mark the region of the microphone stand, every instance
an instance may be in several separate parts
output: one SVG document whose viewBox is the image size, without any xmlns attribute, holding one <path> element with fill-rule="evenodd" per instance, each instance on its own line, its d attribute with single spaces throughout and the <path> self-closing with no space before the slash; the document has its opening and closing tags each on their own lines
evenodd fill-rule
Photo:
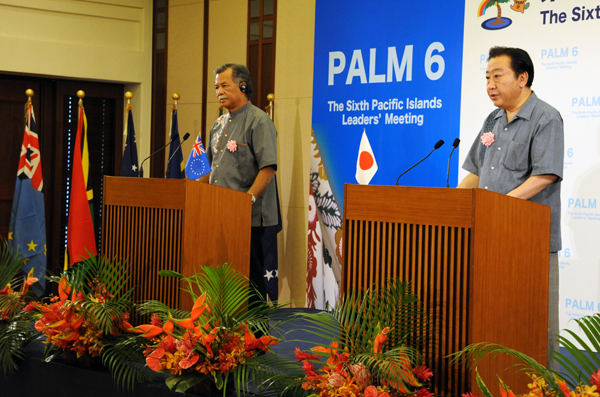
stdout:
<svg viewBox="0 0 600 397">
<path fill-rule="evenodd" d="M 175 150 L 169 158 L 166 165 L 165 176 L 165 178 L 167 178 L 169 166 L 171 160 L 179 150 L 180 150 L 183 143 L 184 142 L 189 138 L 190 134 L 186 132 L 186 133 L 183 138 L 176 150 Z"/>
<path fill-rule="evenodd" d="M 451 157 L 453 153 L 453 152 L 458 146 L 460 142 L 460 139 L 456 138 L 453 143 L 453 147 L 450 154 L 448 161 L 447 174 L 447 179 L 446 188 L 449 188 L 449 179 L 450 165 Z"/>
<path fill-rule="evenodd" d="M 439 140 L 435 145 L 431 152 L 421 160 L 405 171 L 398 177 L 395 185 L 398 186 L 398 183 L 401 176 L 402 176 L 415 167 L 429 157 L 433 152 L 441 147 L 444 143 L 444 141 L 443 140 Z"/>
<path fill-rule="evenodd" d="M 143 177 L 143 166 L 144 162 L 159 152 L 164 149 L 168 146 L 176 139 L 180 136 L 178 134 L 174 136 L 173 136 L 169 142 L 165 145 L 157 150 L 149 156 L 143 160 L 140 166 L 140 170 L 139 177 Z"/>
</svg>

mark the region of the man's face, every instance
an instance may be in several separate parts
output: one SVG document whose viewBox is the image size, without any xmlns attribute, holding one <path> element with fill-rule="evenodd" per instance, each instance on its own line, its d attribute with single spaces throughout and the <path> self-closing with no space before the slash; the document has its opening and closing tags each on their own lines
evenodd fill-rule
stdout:
<svg viewBox="0 0 600 397">
<path fill-rule="evenodd" d="M 511 67 L 511 58 L 506 55 L 502 55 L 490 59 L 488 63 L 486 74 L 487 86 L 487 91 L 488 95 L 496 107 L 510 111 L 520 104 L 520 96 L 523 89 L 526 85 L 528 77 L 527 73 L 523 73 L 519 76 L 515 76 L 515 72 Z"/>
<path fill-rule="evenodd" d="M 233 112 L 238 109 L 246 103 L 247 99 L 244 93 L 242 93 L 238 85 L 233 79 L 232 74 L 232 69 L 230 68 L 215 76 L 215 86 L 216 94 L 220 104 L 231 112 Z"/>
</svg>

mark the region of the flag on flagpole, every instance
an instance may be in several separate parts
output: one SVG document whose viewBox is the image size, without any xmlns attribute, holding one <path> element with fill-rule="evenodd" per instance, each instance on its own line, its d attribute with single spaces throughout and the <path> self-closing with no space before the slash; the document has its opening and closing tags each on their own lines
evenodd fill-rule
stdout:
<svg viewBox="0 0 600 397">
<path fill-rule="evenodd" d="M 86 188 L 86 193 L 91 216 L 93 225 L 95 224 L 94 219 L 94 200 L 93 191 L 92 180 L 90 176 L 90 166 L 88 145 L 87 132 L 87 118 L 84 111 L 83 116 L 83 136 L 82 159 L 82 166 L 84 178 L 84 185 Z"/>
<path fill-rule="evenodd" d="M 45 287 L 46 263 L 46 237 L 44 199 L 42 191 L 43 183 L 38 134 L 32 105 L 29 101 L 26 105 L 25 126 L 24 135 L 18 169 L 9 227 L 8 242 L 15 252 L 18 252 L 23 262 L 22 269 L 26 275 L 33 269 L 33 276 L 38 278 L 38 283 L 34 283 L 31 287 L 38 296 L 44 295 Z"/>
<path fill-rule="evenodd" d="M 136 142 L 134 124 L 130 105 L 127 106 L 128 114 L 127 128 L 125 132 L 126 136 L 126 142 L 123 153 L 120 176 L 131 177 L 138 177 L 139 175 L 137 146 Z"/>
<path fill-rule="evenodd" d="M 200 134 L 199 134 L 196 140 L 186 163 L 185 170 L 188 179 L 196 180 L 205 175 L 209 173 L 211 169 L 204 147 L 203 147 Z"/>
<path fill-rule="evenodd" d="M 364 185 L 368 185 L 378 169 L 377 163 L 370 144 L 365 129 L 363 133 L 359 148 L 356 169 L 356 174 L 355 176 L 358 183 Z"/>
<path fill-rule="evenodd" d="M 178 128 L 178 123 L 177 108 L 174 104 L 172 112 L 170 138 L 172 140 L 168 157 L 170 161 L 167 166 L 166 178 L 170 178 L 181 179 L 185 178 L 185 165 L 182 154 Z M 174 141 L 172 137 L 176 137 Z"/>
<path fill-rule="evenodd" d="M 83 130 L 87 123 L 81 98 L 79 101 L 79 112 L 78 125 L 73 155 L 71 186 L 69 197 L 67 243 L 70 266 L 97 254 L 95 235 L 86 186 L 82 156 L 82 141 L 86 133 Z"/>
</svg>

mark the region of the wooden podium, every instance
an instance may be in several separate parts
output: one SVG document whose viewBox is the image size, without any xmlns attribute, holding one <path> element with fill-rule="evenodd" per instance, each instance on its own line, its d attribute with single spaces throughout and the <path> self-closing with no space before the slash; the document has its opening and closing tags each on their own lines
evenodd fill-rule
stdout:
<svg viewBox="0 0 600 397">
<path fill-rule="evenodd" d="M 344 260 L 342 288 L 367 288 L 374 282 L 390 278 L 410 281 L 430 317 L 434 334 L 432 344 L 425 349 L 425 357 L 434 374 L 435 394 L 458 396 L 467 391 L 477 390 L 474 372 L 469 372 L 466 365 L 450 366 L 447 356 L 474 342 L 494 342 L 523 352 L 545 365 L 547 349 L 549 237 L 550 233 L 550 207 L 480 189 L 458 189 L 346 185 L 344 199 Z M 514 370 L 502 371 L 516 361 L 503 356 L 480 363 L 478 371 L 491 391 L 498 390 L 496 373 L 516 392 L 526 392 L 528 379 L 524 374 L 514 375 Z"/>
<path fill-rule="evenodd" d="M 191 310 L 192 302 L 187 292 L 182 290 L 179 281 L 173 278 L 159 276 L 158 272 L 163 269 L 174 270 L 186 276 L 194 275 L 200 267 L 231 263 L 233 268 L 248 277 L 250 252 L 251 216 L 251 197 L 245 193 L 186 179 L 112 177 L 104 176 L 102 251 L 109 259 L 116 258 L 128 261 L 131 277 L 129 287 L 135 286 L 133 300 L 137 302 L 148 300 L 159 300 L 170 307 Z"/>
</svg>

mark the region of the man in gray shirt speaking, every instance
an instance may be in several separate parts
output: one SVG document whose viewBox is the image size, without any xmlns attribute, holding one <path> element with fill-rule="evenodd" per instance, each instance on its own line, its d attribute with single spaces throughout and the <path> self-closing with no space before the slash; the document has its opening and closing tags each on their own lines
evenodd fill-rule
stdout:
<svg viewBox="0 0 600 397">
<path fill-rule="evenodd" d="M 212 168 L 211 174 L 201 177 L 200 181 L 248 193 L 252 203 L 252 227 L 249 277 L 263 298 L 267 297 L 264 279 L 264 258 L 262 246 L 262 239 L 265 227 L 278 224 L 276 189 L 274 177 L 277 167 L 277 133 L 273 123 L 266 113 L 251 103 L 253 89 L 249 71 L 245 66 L 227 63 L 215 70 L 215 89 L 219 102 L 228 112 L 217 119 L 212 127 L 207 140 L 207 156 Z"/>
<path fill-rule="evenodd" d="M 469 172 L 458 188 L 480 188 L 551 206 L 549 313 L 549 349 L 559 351 L 559 345 L 556 336 L 559 332 L 558 319 L 558 252 L 561 248 L 560 213 L 560 191 L 563 169 L 564 136 L 563 121 L 558 111 L 538 98 L 531 88 L 534 75 L 534 68 L 530 57 L 526 51 L 516 48 L 494 47 L 490 49 L 486 74 L 488 96 L 497 108 L 489 115 L 468 154 L 462 167 Z M 549 361 L 550 368 L 558 370 L 556 363 Z"/>
</svg>

